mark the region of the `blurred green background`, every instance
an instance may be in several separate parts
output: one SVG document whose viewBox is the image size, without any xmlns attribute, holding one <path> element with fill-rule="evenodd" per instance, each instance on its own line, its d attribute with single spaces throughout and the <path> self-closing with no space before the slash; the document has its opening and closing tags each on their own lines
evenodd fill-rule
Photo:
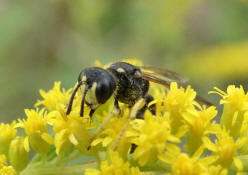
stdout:
<svg viewBox="0 0 248 175">
<path fill-rule="evenodd" d="M 85 67 L 92 66 L 97 59 L 104 64 L 125 58 L 139 58 L 145 64 L 173 70 L 190 78 L 190 84 L 196 89 L 198 93 L 217 104 L 217 95 L 206 95 L 215 85 L 225 90 L 228 84 L 243 84 L 246 90 L 247 85 L 248 65 L 248 0 L 158 0 L 152 1 L 136 0 L 111 0 L 107 1 L 97 0 L 41 0 L 37 1 L 31 0 L 0 0 L 0 121 L 9 121 L 24 116 L 24 108 L 33 108 L 33 104 L 40 98 L 39 89 L 50 90 L 53 86 L 54 81 L 58 80 L 62 81 L 62 87 L 69 88 L 73 86 L 80 71 Z"/>
</svg>

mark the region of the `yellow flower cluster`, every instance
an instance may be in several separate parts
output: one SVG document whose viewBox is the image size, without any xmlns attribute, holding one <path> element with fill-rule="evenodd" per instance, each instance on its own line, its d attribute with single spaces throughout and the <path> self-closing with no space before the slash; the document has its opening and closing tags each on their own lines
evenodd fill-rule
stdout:
<svg viewBox="0 0 248 175">
<path fill-rule="evenodd" d="M 227 93 L 217 88 L 209 93 L 218 93 L 223 98 L 219 101 L 224 107 L 220 122 L 215 121 L 218 112 L 215 106 L 200 105 L 196 99 L 197 93 L 189 86 L 185 89 L 172 82 L 169 89 L 152 84 L 150 93 L 155 99 L 147 106 L 156 105 L 156 116 L 148 110 L 144 113 L 144 119 L 138 119 L 130 120 L 131 109 L 124 104 L 120 104 L 121 112 L 112 116 L 106 123 L 105 119 L 113 112 L 113 100 L 110 100 L 96 111 L 92 121 L 89 116 L 90 108 L 85 104 L 85 116 L 80 117 L 81 100 L 82 96 L 80 92 L 76 94 L 71 113 L 66 115 L 67 104 L 73 89 L 66 90 L 61 88 L 61 82 L 55 82 L 54 88 L 47 92 L 40 90 L 42 98 L 35 105 L 35 109 L 25 109 L 26 118 L 15 121 L 11 124 L 0 124 L 0 175 L 5 174 L 35 175 L 41 173 L 45 175 L 72 174 L 101 175 L 128 175 L 151 174 L 158 172 L 166 174 L 177 175 L 225 175 L 231 172 L 244 173 L 248 171 L 248 112 L 248 95 L 242 87 L 228 86 Z M 29 161 L 29 150 L 35 151 L 36 155 Z M 140 63 L 136 60 L 130 63 Z M 125 125 L 125 132 L 122 131 Z"/>
<path fill-rule="evenodd" d="M 17 175 L 16 171 L 15 170 L 12 166 L 8 166 L 7 163 L 7 159 L 5 155 L 1 154 L 0 157 L 0 175 Z"/>
</svg>

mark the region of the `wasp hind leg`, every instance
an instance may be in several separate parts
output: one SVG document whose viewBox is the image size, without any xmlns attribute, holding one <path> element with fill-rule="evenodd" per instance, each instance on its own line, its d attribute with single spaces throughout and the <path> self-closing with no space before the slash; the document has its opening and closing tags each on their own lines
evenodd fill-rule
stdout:
<svg viewBox="0 0 248 175">
<path fill-rule="evenodd" d="M 130 112 L 130 116 L 128 120 L 125 124 L 121 131 L 114 147 L 114 150 L 117 150 L 118 147 L 122 137 L 125 135 L 126 129 L 127 129 L 129 125 L 132 120 L 136 119 L 136 116 L 141 107 L 145 105 L 145 99 L 143 98 L 139 99 L 132 107 Z"/>
<path fill-rule="evenodd" d="M 154 100 L 153 96 L 149 95 L 146 95 L 144 98 L 145 101 L 145 105 L 137 112 L 136 119 L 144 119 L 144 114 L 146 110 L 148 110 L 153 114 L 151 115 L 156 115 L 156 104 L 151 104 L 153 105 L 148 106 L 150 102 L 152 102 Z"/>
<path fill-rule="evenodd" d="M 144 119 L 144 115 L 146 110 L 149 110 L 150 111 L 152 115 L 156 115 L 156 104 L 153 104 L 148 107 L 149 103 L 153 101 L 154 100 L 153 96 L 149 95 L 147 95 L 144 97 L 145 101 L 145 105 L 137 112 L 136 119 Z M 137 147 L 137 145 L 135 144 L 131 144 L 130 152 L 128 153 L 132 154 L 135 150 Z"/>
</svg>

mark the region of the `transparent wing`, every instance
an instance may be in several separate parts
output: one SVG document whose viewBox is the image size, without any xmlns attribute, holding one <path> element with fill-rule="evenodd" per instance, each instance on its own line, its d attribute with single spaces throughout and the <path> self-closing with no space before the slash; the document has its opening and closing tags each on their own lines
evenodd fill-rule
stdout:
<svg viewBox="0 0 248 175">
<path fill-rule="evenodd" d="M 184 82 L 188 81 L 188 78 L 184 77 L 181 75 L 175 72 L 168 70 L 159 69 L 159 68 L 150 67 L 142 66 L 144 67 L 140 67 L 142 72 L 141 75 L 142 78 L 149 81 L 163 85 L 169 88 L 171 82 L 186 83 Z M 197 95 L 195 99 L 195 100 L 201 104 L 203 104 L 209 106 L 214 105 L 203 98 L 201 96 Z"/>
<path fill-rule="evenodd" d="M 154 78 L 162 80 L 168 82 L 173 82 L 184 83 L 188 81 L 188 78 L 185 77 L 177 73 L 170 70 L 158 68 L 153 67 L 149 66 L 141 66 L 141 71 L 145 74 L 152 76 Z"/>
</svg>

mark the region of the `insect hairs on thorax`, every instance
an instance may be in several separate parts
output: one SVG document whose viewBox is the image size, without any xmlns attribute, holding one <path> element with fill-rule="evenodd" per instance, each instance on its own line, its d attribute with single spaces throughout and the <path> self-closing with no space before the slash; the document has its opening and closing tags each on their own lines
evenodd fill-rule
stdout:
<svg viewBox="0 0 248 175">
<path fill-rule="evenodd" d="M 147 94 L 149 87 L 149 81 L 145 80 L 141 78 L 137 78 L 133 75 L 138 71 L 141 72 L 141 70 L 137 67 L 133 65 L 126 63 L 122 62 L 119 62 L 112 64 L 106 69 L 113 74 L 117 82 L 116 97 L 119 101 L 129 105 L 129 106 L 133 106 L 138 99 L 145 96 Z"/>
</svg>

